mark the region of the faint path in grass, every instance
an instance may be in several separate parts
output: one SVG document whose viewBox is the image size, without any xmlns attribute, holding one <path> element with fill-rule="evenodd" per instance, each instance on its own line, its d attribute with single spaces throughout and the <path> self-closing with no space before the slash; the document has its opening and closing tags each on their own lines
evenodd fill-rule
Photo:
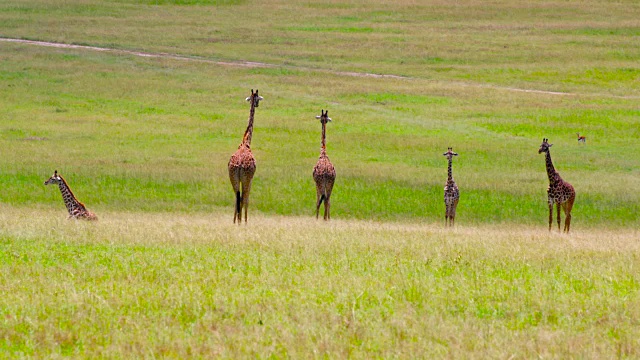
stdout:
<svg viewBox="0 0 640 360">
<path fill-rule="evenodd" d="M 71 44 L 0 37 L 0 41 L 56 48 L 89 50 L 131 55 L 142 57 L 167 59 L 208 63 L 223 66 L 230 66 L 252 68 L 283 68 L 325 72 L 337 75 L 355 77 L 385 78 L 411 80 L 425 80 L 419 78 L 389 74 L 379 74 L 360 72 L 339 71 L 316 68 L 304 67 L 288 65 L 279 65 L 259 62 L 245 61 L 218 61 L 195 56 L 189 56 L 166 53 L 154 53 L 138 51 L 82 45 Z M 626 96 L 607 94 L 586 94 L 518 88 L 495 85 L 470 83 L 457 81 L 450 81 L 446 83 L 460 86 L 500 90 L 516 92 L 561 96 L 605 97 L 623 99 L 640 99 L 640 96 Z"/>
<path fill-rule="evenodd" d="M 264 63 L 245 61 L 232 61 L 234 62 L 217 61 L 196 57 L 185 56 L 166 53 L 153 53 L 137 51 L 109 48 L 84 45 L 69 44 L 50 42 L 19 39 L 6 38 L 0 38 L 0 41 L 11 42 L 40 46 L 70 49 L 78 49 L 132 55 L 141 57 L 158 58 L 178 60 L 203 62 L 208 63 L 225 66 L 236 66 L 254 68 L 274 68 L 278 66 Z"/>
</svg>

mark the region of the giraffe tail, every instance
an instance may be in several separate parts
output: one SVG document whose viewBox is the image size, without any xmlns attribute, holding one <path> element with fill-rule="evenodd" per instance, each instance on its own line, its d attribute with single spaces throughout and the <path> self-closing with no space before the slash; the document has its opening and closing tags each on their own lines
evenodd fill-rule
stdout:
<svg viewBox="0 0 640 360">
<path fill-rule="evenodd" d="M 240 191 L 237 191 L 236 194 L 236 215 L 241 213 L 241 202 L 242 200 L 240 195 Z"/>
</svg>

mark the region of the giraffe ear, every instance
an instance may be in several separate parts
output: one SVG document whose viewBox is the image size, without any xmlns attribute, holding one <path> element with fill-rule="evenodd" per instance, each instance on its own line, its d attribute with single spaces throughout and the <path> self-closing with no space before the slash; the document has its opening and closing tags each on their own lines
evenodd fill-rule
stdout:
<svg viewBox="0 0 640 360">
<path fill-rule="evenodd" d="M 548 148 L 549 147 L 553 146 L 553 144 L 548 144 Z"/>
<path fill-rule="evenodd" d="M 316 119 L 320 119 L 322 117 L 318 115 L 319 116 L 315 116 Z"/>
</svg>

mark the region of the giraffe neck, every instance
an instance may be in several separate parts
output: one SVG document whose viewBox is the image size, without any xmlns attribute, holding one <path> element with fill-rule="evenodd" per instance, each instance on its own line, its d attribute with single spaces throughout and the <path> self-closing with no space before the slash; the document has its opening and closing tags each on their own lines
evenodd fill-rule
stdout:
<svg viewBox="0 0 640 360">
<path fill-rule="evenodd" d="M 546 168 L 549 180 L 550 183 L 554 183 L 560 179 L 559 175 L 555 169 L 550 155 L 550 151 L 548 149 L 545 156 L 546 162 Z"/>
<path fill-rule="evenodd" d="M 70 215 L 74 213 L 72 212 L 77 209 L 84 209 L 84 205 L 80 202 L 77 199 L 74 195 L 64 179 L 62 178 L 60 179 L 62 180 L 59 184 L 59 188 L 61 192 L 64 202 Z"/>
<path fill-rule="evenodd" d="M 452 171 L 452 156 L 449 156 L 448 163 L 448 182 L 453 182 Z"/>
<path fill-rule="evenodd" d="M 249 118 L 247 128 L 243 137 L 243 144 L 249 145 L 251 144 L 253 129 L 254 116 L 255 112 L 255 107 L 254 102 L 252 99 Z"/>
<path fill-rule="evenodd" d="M 322 122 L 322 126 L 321 145 L 321 153 L 326 154 L 326 123 L 324 122 Z"/>
</svg>

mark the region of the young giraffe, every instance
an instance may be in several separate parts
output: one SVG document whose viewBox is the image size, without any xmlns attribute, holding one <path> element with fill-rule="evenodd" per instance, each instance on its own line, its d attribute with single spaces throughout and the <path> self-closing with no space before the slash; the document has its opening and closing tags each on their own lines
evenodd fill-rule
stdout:
<svg viewBox="0 0 640 360">
<path fill-rule="evenodd" d="M 313 177 L 315 181 L 317 193 L 316 214 L 316 218 L 318 218 L 320 205 L 324 200 L 324 220 L 330 220 L 330 199 L 332 190 L 336 176 L 336 172 L 334 167 L 326 154 L 326 123 L 332 120 L 328 116 L 328 111 L 321 110 L 321 115 L 316 117 L 316 119 L 320 119 L 322 126 L 322 131 L 320 157 L 313 170 Z"/>
<path fill-rule="evenodd" d="M 577 135 L 579 144 L 581 142 L 585 144 L 586 144 L 586 136 L 581 136 L 578 132 Z"/>
<path fill-rule="evenodd" d="M 44 182 L 44 185 L 54 184 L 58 184 L 60 190 L 65 204 L 69 213 L 68 219 L 74 218 L 74 219 L 97 220 L 97 216 L 93 213 L 87 210 L 84 204 L 77 200 L 70 188 L 62 176 L 58 175 L 57 170 L 55 170 L 54 175 Z"/>
<path fill-rule="evenodd" d="M 460 197 L 458 188 L 452 176 L 452 160 L 453 156 L 458 156 L 458 154 L 452 151 L 452 147 L 449 147 L 447 152 L 443 154 L 448 160 L 448 178 L 444 188 L 444 200 L 446 209 L 445 212 L 445 226 L 453 226 L 455 218 L 457 205 Z"/>
<path fill-rule="evenodd" d="M 234 215 L 234 224 L 238 219 L 238 224 L 241 224 L 243 206 L 245 210 L 245 224 L 247 221 L 247 213 L 251 182 L 256 170 L 256 164 L 250 148 L 253 130 L 253 126 L 255 110 L 258 106 L 263 97 L 258 95 L 258 89 L 254 92 L 252 88 L 250 97 L 245 98 L 251 103 L 250 112 L 247 129 L 244 134 L 243 139 L 237 150 L 231 157 L 228 164 L 229 177 L 236 197 L 236 201 Z M 242 195 L 240 192 L 240 184 L 242 184 Z"/>
<path fill-rule="evenodd" d="M 554 144 L 548 144 L 548 139 L 544 138 L 540 147 L 538 153 L 546 153 L 546 168 L 549 180 L 549 186 L 547 190 L 548 195 L 549 217 L 549 231 L 551 231 L 553 218 L 553 205 L 556 204 L 557 210 L 557 217 L 558 229 L 560 230 L 561 219 L 560 218 L 560 208 L 563 207 L 565 214 L 565 220 L 564 231 L 568 233 L 570 228 L 572 207 L 574 203 L 576 193 L 572 185 L 562 179 L 559 174 L 555 169 L 551 159 L 549 148 Z"/>
</svg>

